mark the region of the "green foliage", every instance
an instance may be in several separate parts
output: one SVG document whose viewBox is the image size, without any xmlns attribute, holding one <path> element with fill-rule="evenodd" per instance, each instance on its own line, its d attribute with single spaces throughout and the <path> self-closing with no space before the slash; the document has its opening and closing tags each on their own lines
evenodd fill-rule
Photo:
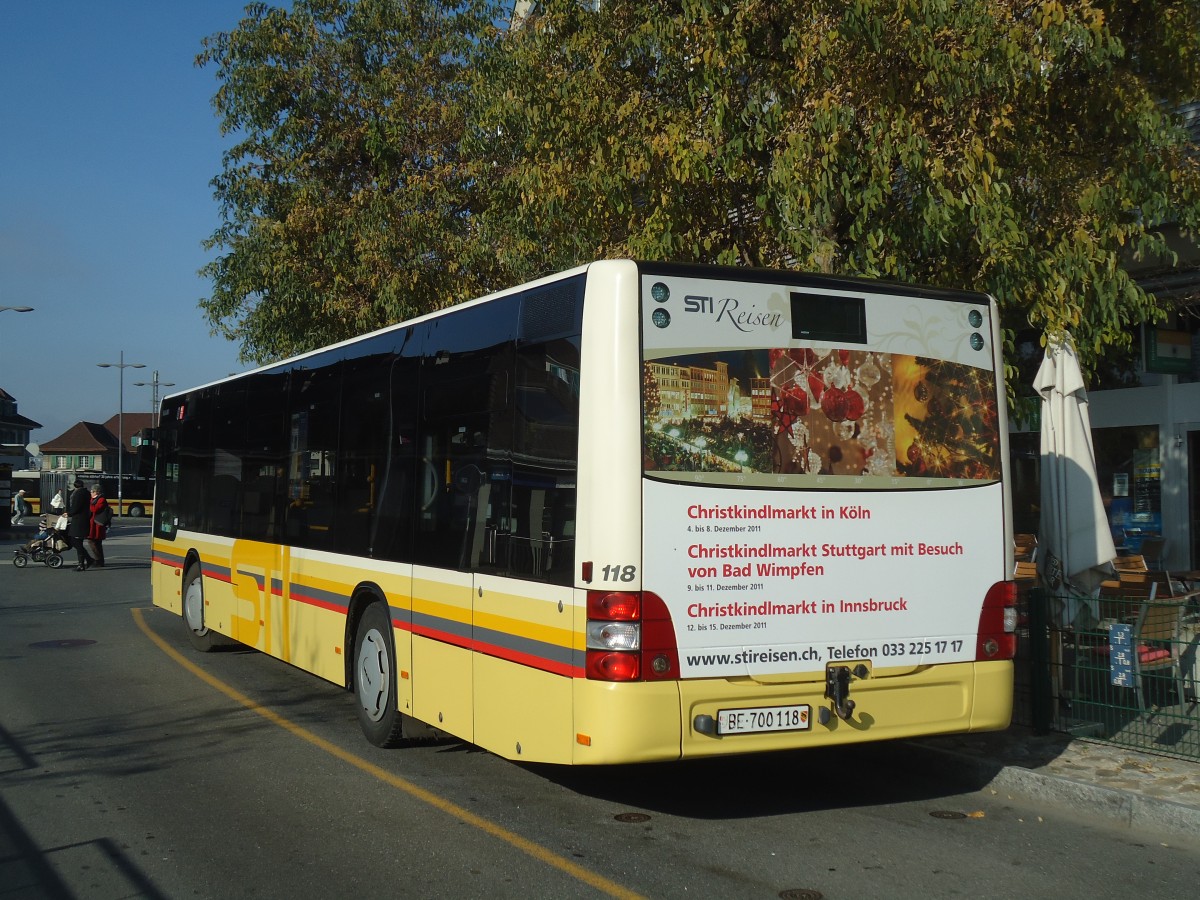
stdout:
<svg viewBox="0 0 1200 900">
<path fill-rule="evenodd" d="M 343 339 L 464 298 L 478 288 L 472 274 L 461 265 L 470 236 L 470 175 L 459 153 L 468 100 L 462 75 L 476 46 L 471 36 L 491 25 L 486 3 L 296 0 L 290 12 L 253 3 L 236 30 L 206 39 L 198 64 L 214 66 L 221 85 L 213 101 L 225 132 L 237 138 L 214 185 L 225 220 L 207 244 L 221 254 L 203 270 L 213 283 L 213 294 L 201 304 L 210 322 L 227 336 L 241 340 L 243 359 L 263 362 Z"/>
<path fill-rule="evenodd" d="M 209 243 L 224 252 L 208 269 L 215 288 L 204 309 L 255 358 L 268 358 L 592 259 L 615 256 L 787 267 L 988 290 L 1001 302 L 1009 350 L 1016 330 L 1072 331 L 1086 368 L 1128 343 L 1129 324 L 1160 317 L 1159 305 L 1129 278 L 1130 265 L 1173 262 L 1163 223 L 1191 229 L 1200 224 L 1200 170 L 1174 109 L 1200 96 L 1200 4 L 1195 0 L 661 0 L 545 0 L 511 27 L 485 5 L 406 0 L 297 0 L 290 14 L 254 5 L 237 31 L 210 39 L 200 61 L 216 64 L 222 85 L 215 101 L 227 130 L 242 137 L 216 182 L 226 221 Z"/>
</svg>

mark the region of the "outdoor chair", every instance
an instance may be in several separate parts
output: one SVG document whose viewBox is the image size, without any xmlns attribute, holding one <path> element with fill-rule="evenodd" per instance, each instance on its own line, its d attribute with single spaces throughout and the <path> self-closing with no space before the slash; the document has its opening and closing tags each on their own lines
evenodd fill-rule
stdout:
<svg viewBox="0 0 1200 900">
<path fill-rule="evenodd" d="M 1031 563 L 1036 561 L 1038 541 L 1036 535 L 1029 533 L 1019 533 L 1014 535 L 1014 555 L 1017 562 L 1027 562 Z"/>
<path fill-rule="evenodd" d="M 1168 670 L 1173 676 L 1179 704 L 1186 705 L 1188 701 L 1184 683 L 1181 659 L 1183 611 L 1187 602 L 1186 598 L 1149 599 L 1142 603 L 1133 632 L 1133 646 L 1132 661 L 1135 691 L 1140 710 L 1145 714 L 1147 706 L 1145 675 Z"/>
<path fill-rule="evenodd" d="M 1140 550 L 1148 570 L 1162 570 L 1166 551 L 1166 539 L 1159 537 L 1147 537 L 1142 539 Z"/>
<path fill-rule="evenodd" d="M 1144 573 L 1150 571 L 1143 556 L 1139 555 L 1120 556 L 1110 561 L 1115 574 L 1123 572 L 1139 572 Z"/>
<path fill-rule="evenodd" d="M 1154 599 L 1157 585 L 1146 573 L 1126 572 L 1102 582 L 1096 593 L 1096 604 L 1099 621 L 1093 629 L 1076 631 L 1074 635 L 1075 655 L 1074 678 L 1074 696 L 1080 697 L 1081 674 L 1086 673 L 1095 688 L 1094 680 L 1103 673 L 1106 681 L 1110 663 L 1110 627 L 1115 624 L 1134 624 L 1141 608 Z"/>
<path fill-rule="evenodd" d="M 1102 581 L 1098 594 L 1100 620 L 1130 623 L 1134 621 L 1141 605 L 1156 598 L 1158 590 L 1158 582 L 1147 572 L 1117 572 L 1118 578 Z"/>
<path fill-rule="evenodd" d="M 1155 596 L 1157 599 L 1183 597 L 1187 592 L 1185 585 L 1180 581 L 1171 577 L 1170 573 L 1165 570 L 1151 570 L 1146 573 L 1148 578 L 1156 584 Z"/>
</svg>

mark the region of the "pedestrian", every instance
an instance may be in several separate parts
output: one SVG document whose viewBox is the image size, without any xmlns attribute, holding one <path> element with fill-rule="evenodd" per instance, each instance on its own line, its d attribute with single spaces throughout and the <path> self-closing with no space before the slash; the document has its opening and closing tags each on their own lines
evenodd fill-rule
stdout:
<svg viewBox="0 0 1200 900">
<path fill-rule="evenodd" d="M 81 573 L 91 566 L 92 562 L 84 543 L 90 532 L 91 516 L 89 493 L 84 483 L 78 477 L 73 483 L 73 489 L 68 499 L 67 511 L 68 517 L 67 537 L 69 545 L 76 550 L 78 557 L 78 564 L 74 570 Z"/>
<path fill-rule="evenodd" d="M 107 502 L 102 489 L 98 484 L 92 486 L 90 504 L 90 520 L 87 547 L 96 567 L 105 567 L 103 544 L 106 535 L 107 529 L 111 523 L 113 512 L 112 508 Z"/>
<path fill-rule="evenodd" d="M 30 514 L 30 508 L 28 503 L 25 498 L 25 489 L 19 489 L 13 500 L 13 514 L 11 520 L 11 524 L 15 526 L 21 525 L 23 517 Z"/>
</svg>

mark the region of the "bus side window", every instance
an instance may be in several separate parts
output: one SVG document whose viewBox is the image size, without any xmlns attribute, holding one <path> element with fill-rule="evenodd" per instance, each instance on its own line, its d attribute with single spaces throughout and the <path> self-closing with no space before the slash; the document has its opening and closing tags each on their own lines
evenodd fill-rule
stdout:
<svg viewBox="0 0 1200 900">
<path fill-rule="evenodd" d="M 509 572 L 514 576 L 540 578 L 568 585 L 572 579 L 574 551 L 576 477 L 578 448 L 580 355 L 578 337 L 560 339 L 521 348 L 517 358 L 516 415 L 513 460 L 512 497 L 512 531 L 510 539 Z"/>
<path fill-rule="evenodd" d="M 371 537 L 373 522 L 380 516 L 380 491 L 383 485 L 388 447 L 388 430 L 391 425 L 389 383 L 393 359 L 392 354 L 380 353 L 347 361 L 341 397 L 340 451 L 338 458 L 337 501 L 334 543 L 339 551 L 359 555 L 376 555 Z"/>
<path fill-rule="evenodd" d="M 218 534 L 233 537 L 238 535 L 240 529 L 242 476 L 241 456 L 245 441 L 245 389 L 243 383 L 231 382 L 217 387 L 219 402 L 212 420 L 212 451 L 209 492 L 206 510 L 208 529 Z"/>
<path fill-rule="evenodd" d="M 177 495 L 179 488 L 178 468 L 179 450 L 179 434 L 177 420 L 180 409 L 179 403 L 168 405 L 164 403 L 163 416 L 158 432 L 154 517 L 154 534 L 161 537 L 174 537 L 174 522 L 179 508 Z"/>
<path fill-rule="evenodd" d="M 502 517 L 508 506 L 507 451 L 493 445 L 494 438 L 511 433 L 511 428 L 492 426 L 511 414 L 508 403 L 510 351 L 508 347 L 472 355 L 441 365 L 424 366 L 422 392 L 423 411 L 420 477 L 421 507 L 418 512 L 417 563 L 466 570 L 494 567 L 494 518 Z"/>
<path fill-rule="evenodd" d="M 241 457 L 242 471 L 242 506 L 241 537 L 253 540 L 270 541 L 278 539 L 284 510 L 283 495 L 284 488 L 283 477 L 284 458 L 282 450 L 286 445 L 285 408 L 287 397 L 287 375 L 259 373 L 246 378 L 245 430 Z"/>
<path fill-rule="evenodd" d="M 414 560 L 419 564 L 469 570 L 497 571 L 497 534 L 507 524 L 511 460 L 514 345 L 520 310 L 520 296 L 514 294 L 485 305 L 454 312 L 421 326 L 420 402 L 417 445 L 417 506 Z"/>
<path fill-rule="evenodd" d="M 178 528 L 195 528 L 203 530 L 208 529 L 207 512 L 208 488 L 212 473 L 212 433 L 211 428 L 213 387 L 194 393 L 180 411 L 181 418 L 175 423 L 179 437 L 176 464 L 179 470 L 178 489 L 175 497 Z"/>
<path fill-rule="evenodd" d="M 318 549 L 333 549 L 336 545 L 333 529 L 336 505 L 337 454 L 340 422 L 342 367 L 336 357 L 324 360 L 318 357 L 305 368 L 293 371 L 290 386 L 289 452 L 287 480 L 287 510 L 285 522 L 285 538 L 288 543 Z"/>
<path fill-rule="evenodd" d="M 412 560 L 413 518 L 415 513 L 418 385 L 420 359 L 403 353 L 392 359 L 386 383 L 390 385 L 388 407 L 383 410 L 385 443 L 377 460 L 377 466 L 370 474 L 374 508 L 369 539 L 370 556 L 379 558 L 407 561 Z"/>
</svg>

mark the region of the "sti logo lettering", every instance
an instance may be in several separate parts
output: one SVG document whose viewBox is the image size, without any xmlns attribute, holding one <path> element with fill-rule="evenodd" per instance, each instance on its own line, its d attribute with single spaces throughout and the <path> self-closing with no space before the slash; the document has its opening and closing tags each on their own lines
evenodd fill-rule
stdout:
<svg viewBox="0 0 1200 900">
<path fill-rule="evenodd" d="M 685 312 L 694 313 L 706 313 L 714 316 L 714 321 L 719 324 L 724 323 L 743 333 L 761 329 L 774 330 L 781 328 L 785 324 L 783 315 L 777 312 L 761 311 L 752 305 L 746 310 L 742 310 L 740 301 L 734 298 L 723 298 L 718 305 L 711 296 L 687 295 L 683 298 Z"/>
</svg>

